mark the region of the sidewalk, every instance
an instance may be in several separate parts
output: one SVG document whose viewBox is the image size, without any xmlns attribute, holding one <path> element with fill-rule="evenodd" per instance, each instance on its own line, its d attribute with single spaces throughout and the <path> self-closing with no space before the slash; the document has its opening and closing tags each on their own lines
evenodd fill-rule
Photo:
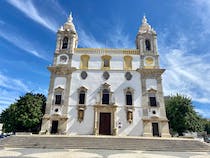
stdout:
<svg viewBox="0 0 210 158">
<path fill-rule="evenodd" d="M 86 149 L 43 149 L 23 148 L 0 148 L 0 158 L 14 158 L 18 157 L 25 158 L 210 158 L 210 151 L 208 152 L 167 152 L 149 151 L 129 150 L 106 150 Z"/>
</svg>

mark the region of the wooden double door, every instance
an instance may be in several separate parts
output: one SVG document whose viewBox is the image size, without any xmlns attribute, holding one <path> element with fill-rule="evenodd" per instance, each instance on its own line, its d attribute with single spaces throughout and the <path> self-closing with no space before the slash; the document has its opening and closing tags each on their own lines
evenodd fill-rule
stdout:
<svg viewBox="0 0 210 158">
<path fill-rule="evenodd" d="M 101 112 L 100 114 L 100 118 L 99 122 L 100 120 L 99 125 L 99 134 L 102 135 L 111 135 L 111 113 L 109 113 Z"/>
</svg>

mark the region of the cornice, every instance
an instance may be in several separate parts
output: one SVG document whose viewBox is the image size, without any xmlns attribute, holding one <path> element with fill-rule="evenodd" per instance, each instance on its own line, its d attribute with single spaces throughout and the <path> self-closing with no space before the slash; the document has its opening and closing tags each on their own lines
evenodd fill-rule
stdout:
<svg viewBox="0 0 210 158">
<path fill-rule="evenodd" d="M 76 68 L 75 67 L 71 67 L 64 65 L 60 65 L 56 66 L 49 66 L 48 69 L 51 73 L 54 73 L 59 75 L 63 75 L 70 74 L 75 71 L 76 71 Z"/>
<path fill-rule="evenodd" d="M 147 122 L 155 121 L 168 122 L 168 119 L 163 117 L 158 118 L 160 117 L 143 117 L 142 120 L 146 122 L 149 121 Z"/>
<path fill-rule="evenodd" d="M 103 48 L 75 48 L 74 51 L 76 53 L 84 53 L 91 54 L 89 53 L 100 54 L 125 54 L 138 55 L 140 54 L 140 50 L 136 49 L 119 49 Z"/>
<path fill-rule="evenodd" d="M 149 69 L 151 68 L 140 68 L 136 70 L 138 72 L 142 74 L 159 74 L 160 75 L 164 73 L 165 69 L 153 68 Z"/>
</svg>

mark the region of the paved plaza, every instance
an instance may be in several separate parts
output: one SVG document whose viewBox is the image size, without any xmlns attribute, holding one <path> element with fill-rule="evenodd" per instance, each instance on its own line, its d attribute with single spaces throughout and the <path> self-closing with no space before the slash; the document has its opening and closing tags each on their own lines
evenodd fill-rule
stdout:
<svg viewBox="0 0 210 158">
<path fill-rule="evenodd" d="M 43 149 L 23 148 L 1 148 L 0 151 L 0 158 L 14 158 L 18 157 L 27 158 L 130 158 L 181 158 L 210 158 L 210 151 L 208 152 L 168 152 L 162 151 L 164 152 L 153 151 L 149 151 L 129 150 L 106 150 L 86 149 Z"/>
</svg>

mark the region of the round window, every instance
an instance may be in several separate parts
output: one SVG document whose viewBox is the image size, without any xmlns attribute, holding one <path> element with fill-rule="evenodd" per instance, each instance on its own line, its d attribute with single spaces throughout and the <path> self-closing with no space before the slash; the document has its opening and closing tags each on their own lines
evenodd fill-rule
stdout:
<svg viewBox="0 0 210 158">
<path fill-rule="evenodd" d="M 58 112 L 58 108 L 57 109 L 56 107 L 55 112 Z"/>
<path fill-rule="evenodd" d="M 86 79 L 87 77 L 87 72 L 86 71 L 82 71 L 81 73 L 81 77 L 82 79 Z"/>
<path fill-rule="evenodd" d="M 132 78 L 132 74 L 130 72 L 126 72 L 125 75 L 126 80 L 131 80 Z"/>
<path fill-rule="evenodd" d="M 103 74 L 103 78 L 106 80 L 109 79 L 110 76 L 108 72 L 106 70 Z"/>
</svg>

